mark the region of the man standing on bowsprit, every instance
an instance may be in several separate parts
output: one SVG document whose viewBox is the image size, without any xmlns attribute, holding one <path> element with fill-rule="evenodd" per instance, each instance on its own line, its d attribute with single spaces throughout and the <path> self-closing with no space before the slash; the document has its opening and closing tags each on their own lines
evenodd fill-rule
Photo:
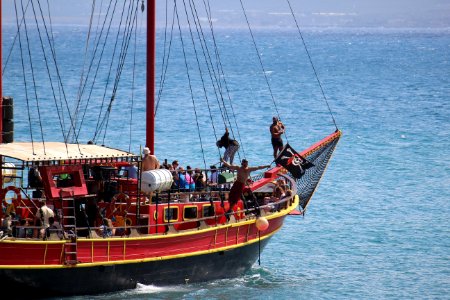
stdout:
<svg viewBox="0 0 450 300">
<path fill-rule="evenodd" d="M 285 128 L 283 123 L 275 116 L 273 118 L 273 122 L 270 127 L 271 138 L 271 142 L 273 147 L 273 152 L 274 160 L 277 156 L 279 151 L 283 150 L 283 141 L 281 137 L 281 135 L 285 133 Z"/>
</svg>

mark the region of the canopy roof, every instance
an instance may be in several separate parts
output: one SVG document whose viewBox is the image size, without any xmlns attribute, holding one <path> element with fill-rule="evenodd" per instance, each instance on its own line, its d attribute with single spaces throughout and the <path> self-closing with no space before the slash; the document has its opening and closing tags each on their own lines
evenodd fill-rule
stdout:
<svg viewBox="0 0 450 300">
<path fill-rule="evenodd" d="M 0 155 L 28 162 L 62 160 L 95 159 L 118 158 L 130 158 L 137 157 L 137 155 L 123 151 L 102 146 L 85 144 L 67 144 L 60 142 L 47 142 L 44 144 L 41 142 L 32 143 L 28 142 L 18 142 L 14 143 L 0 144 Z"/>
</svg>

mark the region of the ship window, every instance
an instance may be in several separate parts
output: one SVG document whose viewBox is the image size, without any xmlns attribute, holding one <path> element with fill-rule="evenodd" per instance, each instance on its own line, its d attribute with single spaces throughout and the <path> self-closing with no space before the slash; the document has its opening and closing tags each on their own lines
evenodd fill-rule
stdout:
<svg viewBox="0 0 450 300">
<path fill-rule="evenodd" d="M 164 222 L 174 221 L 178 221 L 178 207 L 171 207 L 169 208 L 165 208 L 164 211 Z"/>
<path fill-rule="evenodd" d="M 210 217 L 215 215 L 214 208 L 211 204 L 207 204 L 203 206 L 203 217 Z"/>
<path fill-rule="evenodd" d="M 188 219 L 196 219 L 197 217 L 197 210 L 198 210 L 196 206 L 185 206 L 184 209 L 183 219 L 185 220 Z"/>
</svg>

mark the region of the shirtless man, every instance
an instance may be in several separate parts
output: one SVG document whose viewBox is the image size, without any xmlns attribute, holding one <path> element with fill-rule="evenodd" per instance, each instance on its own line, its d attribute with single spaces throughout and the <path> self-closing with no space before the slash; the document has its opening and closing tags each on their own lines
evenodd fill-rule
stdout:
<svg viewBox="0 0 450 300">
<path fill-rule="evenodd" d="M 271 141 L 273 148 L 273 152 L 274 160 L 277 156 L 279 151 L 281 151 L 283 147 L 283 142 L 281 136 L 285 131 L 285 128 L 283 124 L 278 118 L 274 116 L 273 118 L 273 122 L 270 127 L 271 137 Z"/>
<path fill-rule="evenodd" d="M 235 182 L 234 182 L 229 194 L 229 198 L 228 200 L 230 205 L 230 209 L 227 213 L 231 212 L 233 207 L 237 204 L 238 200 L 240 199 L 246 184 L 251 172 L 254 171 L 270 167 L 270 165 L 267 165 L 255 167 L 249 167 L 247 159 L 243 159 L 240 166 L 228 164 L 222 157 L 221 159 L 223 165 L 229 169 L 237 171 L 237 177 Z"/>
<path fill-rule="evenodd" d="M 143 151 L 144 157 L 142 162 L 143 162 L 142 172 L 143 171 L 145 171 L 159 169 L 160 167 L 160 163 L 158 159 L 157 159 L 155 155 L 151 155 L 150 153 L 150 149 L 147 147 L 145 147 Z"/>
</svg>

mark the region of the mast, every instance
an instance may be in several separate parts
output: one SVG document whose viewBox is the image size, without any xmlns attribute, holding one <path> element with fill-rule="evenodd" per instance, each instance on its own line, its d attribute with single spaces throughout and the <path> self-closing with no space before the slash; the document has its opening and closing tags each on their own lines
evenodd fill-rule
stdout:
<svg viewBox="0 0 450 300">
<path fill-rule="evenodd" d="M 152 154 L 154 154 L 154 138 L 155 124 L 154 120 L 155 112 L 155 77 L 156 43 L 156 0 L 147 0 L 147 59 L 146 82 L 146 146 L 150 149 Z"/>
</svg>

